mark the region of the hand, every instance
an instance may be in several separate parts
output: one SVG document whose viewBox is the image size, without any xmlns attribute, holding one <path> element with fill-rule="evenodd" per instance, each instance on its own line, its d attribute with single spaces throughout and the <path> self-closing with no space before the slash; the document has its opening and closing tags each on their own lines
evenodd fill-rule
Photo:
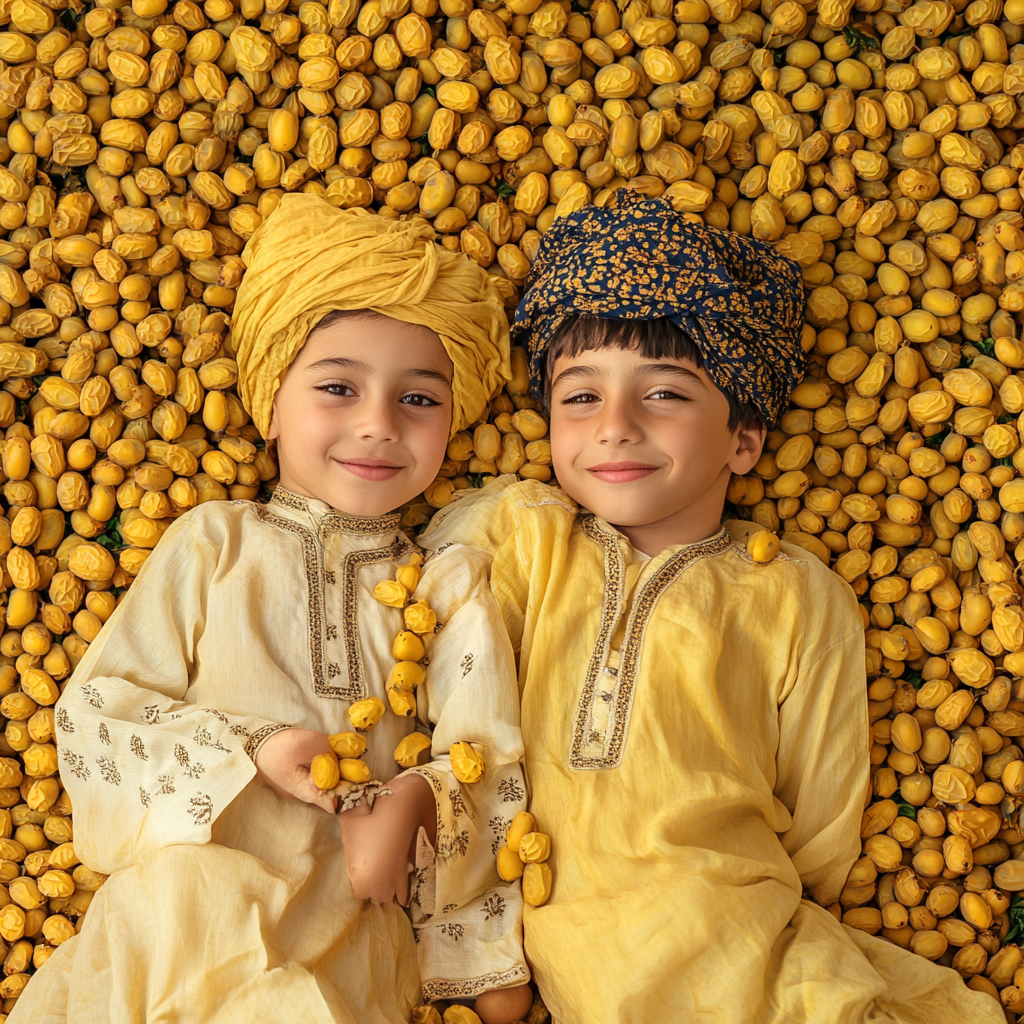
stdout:
<svg viewBox="0 0 1024 1024">
<path fill-rule="evenodd" d="M 414 863 L 416 838 L 420 827 L 425 828 L 430 841 L 434 843 L 436 832 L 436 803 L 430 784 L 419 775 L 406 775 L 387 783 L 393 794 L 376 797 L 372 811 L 363 803 L 341 814 L 342 836 L 347 855 L 349 875 L 354 896 L 384 905 L 395 899 L 404 906 L 409 900 L 409 866 Z"/>
<path fill-rule="evenodd" d="M 533 1005 L 533 994 L 528 984 L 512 988 L 492 990 L 484 993 L 477 997 L 474 1009 L 484 1024 L 515 1024 L 526 1017 Z"/>
<path fill-rule="evenodd" d="M 279 797 L 296 799 L 303 802 L 316 805 L 332 815 L 336 812 L 336 798 L 316 788 L 310 774 L 310 767 L 313 757 L 318 754 L 332 752 L 325 736 L 314 731 L 296 728 L 290 728 L 274 733 L 260 746 L 255 759 L 258 775 Z"/>
</svg>

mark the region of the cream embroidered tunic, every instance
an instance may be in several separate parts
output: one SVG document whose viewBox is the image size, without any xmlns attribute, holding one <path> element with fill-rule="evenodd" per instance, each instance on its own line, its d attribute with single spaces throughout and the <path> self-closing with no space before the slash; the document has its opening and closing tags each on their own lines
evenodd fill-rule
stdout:
<svg viewBox="0 0 1024 1024">
<path fill-rule="evenodd" d="M 526 770 L 538 827 L 552 835 L 553 892 L 546 906 L 525 909 L 526 952 L 556 1024 L 1003 1024 L 1003 1013 L 989 996 L 968 990 L 958 975 L 879 939 L 844 927 L 820 905 L 835 902 L 860 848 L 859 827 L 867 793 L 869 739 L 862 630 L 853 591 L 817 560 L 783 540 L 783 554 L 767 565 L 755 564 L 725 530 L 697 544 L 672 547 L 647 560 L 636 559 L 625 537 L 548 485 L 503 478 L 443 509 L 420 540 L 427 548 L 458 540 L 493 553 L 492 586 L 518 653 Z"/>
<path fill-rule="evenodd" d="M 33 979 L 10 1019 L 12 1024 L 111 1024 L 116 1021 L 222 1024 L 300 1021 L 304 1024 L 405 1024 L 422 991 L 426 998 L 475 995 L 484 989 L 519 984 L 529 978 L 521 947 L 521 895 L 497 877 L 493 853 L 510 820 L 525 805 L 513 656 L 487 581 L 483 554 L 456 546 L 429 559 L 415 594 L 434 609 L 442 626 L 427 642 L 427 678 L 418 691 L 419 722 L 390 713 L 368 734 L 365 759 L 378 780 L 395 777 L 394 749 L 404 734 L 433 725 L 433 762 L 418 771 L 430 780 L 438 800 L 437 858 L 432 878 L 419 877 L 412 919 L 397 905 L 378 907 L 352 897 L 337 815 L 276 795 L 257 778 L 252 756 L 262 741 L 288 724 L 331 734 L 351 730 L 346 709 L 365 695 L 383 698 L 403 613 L 374 600 L 373 589 L 414 548 L 398 530 L 398 516 L 358 519 L 278 488 L 267 507 L 243 501 L 203 504 L 174 523 L 68 684 L 55 710 L 61 774 L 74 803 L 75 849 L 85 865 L 111 876 L 97 893 L 80 934 L 61 946 Z M 452 776 L 447 751 L 459 739 L 480 744 L 487 764 L 483 781 L 462 787 Z"/>
</svg>

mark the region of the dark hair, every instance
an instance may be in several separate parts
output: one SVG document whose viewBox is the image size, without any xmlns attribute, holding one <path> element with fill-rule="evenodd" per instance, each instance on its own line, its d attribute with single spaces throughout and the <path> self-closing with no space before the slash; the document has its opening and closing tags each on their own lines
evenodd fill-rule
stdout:
<svg viewBox="0 0 1024 1024">
<path fill-rule="evenodd" d="M 556 332 L 549 342 L 544 357 L 542 372 L 543 401 L 549 408 L 553 367 L 558 357 L 574 358 L 586 351 L 593 351 L 603 347 L 611 347 L 633 351 L 646 359 L 684 359 L 704 369 L 703 357 L 693 340 L 672 322 L 665 318 L 646 320 L 611 319 L 584 314 L 577 314 L 568 319 Z M 762 425 L 764 421 L 752 403 L 742 401 L 726 389 L 719 388 L 727 399 L 729 408 L 728 429 Z"/>
</svg>

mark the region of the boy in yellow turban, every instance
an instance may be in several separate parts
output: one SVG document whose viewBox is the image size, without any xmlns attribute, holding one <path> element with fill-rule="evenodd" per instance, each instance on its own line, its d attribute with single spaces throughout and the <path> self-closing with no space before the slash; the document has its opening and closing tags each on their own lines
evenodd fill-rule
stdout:
<svg viewBox="0 0 1024 1024">
<path fill-rule="evenodd" d="M 491 583 L 518 655 L 525 759 L 537 825 L 552 833 L 553 890 L 545 906 L 525 908 L 526 949 L 542 996 L 558 1024 L 1000 1024 L 1003 1011 L 988 995 L 968 990 L 955 972 L 841 923 L 822 907 L 836 902 L 860 849 L 860 823 L 868 792 L 869 742 L 862 624 L 854 591 L 805 549 L 783 539 L 782 555 L 760 564 L 720 524 L 730 478 L 750 471 L 803 369 L 800 329 L 803 297 L 799 268 L 763 244 L 687 221 L 666 203 L 621 193 L 614 208 L 589 207 L 559 220 L 545 238 L 512 332 L 528 349 L 537 388 L 549 406 L 552 460 L 561 488 L 503 478 L 441 510 L 420 542 L 435 550 L 452 541 L 476 544 L 493 557 Z"/>
<path fill-rule="evenodd" d="M 177 519 L 72 677 L 55 710 L 61 773 L 75 806 L 75 851 L 85 865 L 110 877 L 97 893 L 79 934 L 57 948 L 23 994 L 9 1020 L 33 1024 L 171 1021 L 180 1024 L 405 1024 L 421 999 L 474 998 L 485 1024 L 516 1022 L 529 1005 L 518 886 L 500 881 L 494 866 L 494 844 L 525 801 L 514 664 L 479 554 L 456 546 L 422 563 L 393 513 L 435 478 L 451 434 L 483 415 L 489 395 L 508 377 L 507 334 L 500 300 L 483 270 L 436 245 L 426 223 L 337 210 L 315 196 L 287 195 L 246 248 L 247 275 L 237 297 L 230 342 L 239 368 L 239 392 L 263 437 L 276 441 L 281 481 L 267 506 L 244 501 L 204 503 Z M 448 755 L 454 748 L 484 774 L 468 775 Z"/>
</svg>

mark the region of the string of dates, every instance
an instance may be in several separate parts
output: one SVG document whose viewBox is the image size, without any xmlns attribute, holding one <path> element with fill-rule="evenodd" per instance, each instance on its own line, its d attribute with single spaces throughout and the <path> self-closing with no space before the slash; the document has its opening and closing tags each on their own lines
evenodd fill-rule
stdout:
<svg viewBox="0 0 1024 1024">
<path fill-rule="evenodd" d="M 400 717 L 416 716 L 416 688 L 424 682 L 427 673 L 422 663 L 428 653 L 424 640 L 435 633 L 439 621 L 425 600 L 413 600 L 424 558 L 415 552 L 406 564 L 398 568 L 395 580 L 383 581 L 375 586 L 374 597 L 383 604 L 402 610 L 405 628 L 396 636 L 391 650 L 397 662 L 389 674 L 386 692 L 392 713 Z M 343 810 L 355 805 L 360 798 L 369 798 L 371 809 L 376 792 L 364 790 L 371 781 L 370 767 L 360 758 L 368 746 L 363 734 L 378 724 L 387 711 L 382 700 L 373 696 L 354 702 L 347 711 L 355 732 L 346 732 L 327 737 L 333 753 L 316 754 L 311 763 L 311 775 L 317 788 L 337 794 Z M 524 901 L 532 906 L 541 906 L 551 894 L 552 874 L 547 862 L 551 849 L 550 836 L 537 831 L 532 813 L 520 812 L 507 828 L 506 844 L 497 851 L 497 872 L 506 883 L 521 880 Z M 471 785 L 480 781 L 487 770 L 483 753 L 471 742 L 457 741 L 448 751 L 453 772 L 460 784 Z M 399 767 L 414 768 L 431 748 L 431 738 L 423 732 L 415 731 L 402 738 L 392 754 Z M 443 1024 L 479 1024 L 479 1019 L 469 1007 L 454 1005 L 445 1011 Z M 429 1006 L 421 1006 L 414 1015 L 414 1024 L 441 1024 L 441 1013 Z"/>
</svg>

